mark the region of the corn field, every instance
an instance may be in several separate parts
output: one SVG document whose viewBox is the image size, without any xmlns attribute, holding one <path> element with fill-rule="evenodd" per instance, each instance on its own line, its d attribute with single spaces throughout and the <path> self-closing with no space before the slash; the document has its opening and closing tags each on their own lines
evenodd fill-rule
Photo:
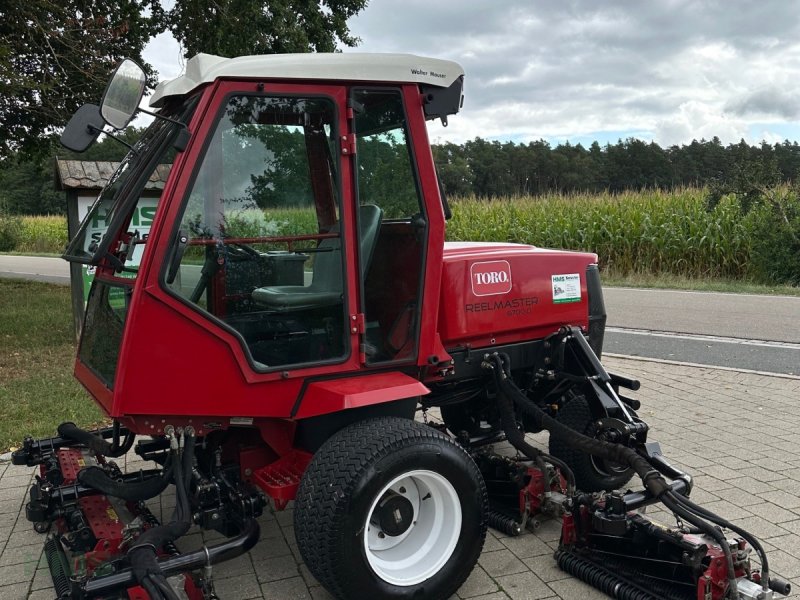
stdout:
<svg viewBox="0 0 800 600">
<path fill-rule="evenodd" d="M 749 227 L 736 202 L 725 198 L 713 211 L 706 211 L 703 190 L 687 189 L 674 192 L 654 191 L 591 195 L 554 195 L 542 197 L 522 197 L 491 201 L 468 198 L 451 199 L 453 218 L 448 224 L 448 239 L 456 241 L 502 241 L 529 244 L 542 247 L 592 251 L 598 254 L 602 269 L 619 275 L 667 273 L 687 277 L 719 277 L 738 279 L 747 276 L 750 251 Z"/>
<path fill-rule="evenodd" d="M 687 189 L 676 191 L 648 191 L 617 194 L 582 194 L 517 197 L 489 200 L 466 197 L 449 199 L 454 214 L 447 227 L 447 238 L 454 241 L 497 241 L 523 243 L 542 247 L 592 251 L 598 254 L 602 271 L 618 276 L 667 274 L 691 278 L 765 279 L 753 264 L 764 230 L 769 231 L 768 213 L 754 210 L 745 216 L 735 198 L 725 198 L 712 210 L 706 210 L 705 189 Z M 61 252 L 66 242 L 66 225 L 64 217 L 23 217 L 19 242 L 15 250 L 19 252 Z M 279 229 L 279 235 L 290 235 L 295 231 L 309 232 L 317 226 L 313 212 L 298 210 L 270 211 L 264 216 L 269 227 Z M 243 215 L 239 222 L 231 222 L 231 230 L 239 234 L 265 235 L 262 217 L 254 220 Z"/>
<path fill-rule="evenodd" d="M 68 241 L 66 220 L 63 216 L 27 216 L 22 218 L 18 244 L 14 250 L 18 252 L 43 253 L 59 253 L 63 251 Z"/>
</svg>

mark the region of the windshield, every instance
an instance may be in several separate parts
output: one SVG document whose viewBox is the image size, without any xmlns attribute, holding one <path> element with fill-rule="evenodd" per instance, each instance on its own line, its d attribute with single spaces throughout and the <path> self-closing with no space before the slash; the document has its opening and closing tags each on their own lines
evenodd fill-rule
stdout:
<svg viewBox="0 0 800 600">
<path fill-rule="evenodd" d="M 161 172 L 170 167 L 175 154 L 172 144 L 180 126 L 165 120 L 156 118 L 124 159 L 83 218 L 79 230 L 68 246 L 63 256 L 68 261 L 97 265 L 109 252 L 109 245 L 125 222 L 148 181 L 162 164 Z M 196 103 L 196 97 L 169 105 L 158 114 L 188 123 Z M 98 228 L 98 223 L 108 224 L 106 228 Z"/>
</svg>

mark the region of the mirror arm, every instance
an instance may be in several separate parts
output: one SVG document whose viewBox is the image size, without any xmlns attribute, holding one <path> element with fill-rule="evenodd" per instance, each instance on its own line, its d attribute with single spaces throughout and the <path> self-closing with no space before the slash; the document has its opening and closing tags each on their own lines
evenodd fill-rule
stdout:
<svg viewBox="0 0 800 600">
<path fill-rule="evenodd" d="M 136 110 L 159 119 L 165 120 L 174 124 L 176 124 L 184 128 L 188 129 L 187 125 L 181 121 L 164 116 L 158 113 L 147 110 L 140 107 Z"/>
<path fill-rule="evenodd" d="M 178 151 L 182 151 L 186 149 L 190 138 L 190 133 L 187 124 L 184 123 L 178 120 L 167 117 L 154 112 L 149 111 L 140 107 L 137 110 L 141 112 L 154 117 L 177 125 L 181 128 L 178 133 L 178 135 L 173 144 L 173 147 Z"/>
<path fill-rule="evenodd" d="M 123 140 L 112 133 L 106 131 L 91 124 L 87 125 L 87 130 L 92 133 L 101 133 L 106 135 L 127 147 L 133 153 L 138 156 L 138 153 L 132 145 Z"/>
</svg>

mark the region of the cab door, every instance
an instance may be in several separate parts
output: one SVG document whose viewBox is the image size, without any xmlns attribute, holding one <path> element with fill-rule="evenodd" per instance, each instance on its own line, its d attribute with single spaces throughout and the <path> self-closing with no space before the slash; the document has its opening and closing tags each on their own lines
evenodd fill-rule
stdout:
<svg viewBox="0 0 800 600">
<path fill-rule="evenodd" d="M 412 145 L 407 113 L 401 88 L 381 87 L 355 87 L 350 90 L 351 125 L 355 140 L 355 186 L 358 209 L 359 258 L 365 328 L 362 345 L 362 358 L 367 365 L 415 362 L 419 353 L 422 296 L 428 241 L 429 219 L 423 198 Z"/>
<path fill-rule="evenodd" d="M 255 416 L 290 416 L 305 378 L 358 371 L 358 336 L 351 324 L 357 311 L 357 284 L 353 269 L 356 259 L 352 199 L 350 162 L 341 160 L 341 136 L 347 131 L 346 90 L 344 86 L 221 81 L 207 92 L 213 99 L 187 150 L 193 168 L 182 171 L 163 218 L 167 224 L 156 244 L 155 265 L 137 309 L 137 326 L 131 329 L 137 347 L 149 349 L 147 354 L 130 354 L 127 373 L 146 372 L 136 361 L 145 360 L 153 380 L 167 382 L 158 395 L 178 398 L 169 408 L 187 414 L 241 414 Z M 156 414 L 160 405 L 144 382 L 131 377 L 126 384 L 124 404 L 135 397 L 139 411 Z"/>
</svg>

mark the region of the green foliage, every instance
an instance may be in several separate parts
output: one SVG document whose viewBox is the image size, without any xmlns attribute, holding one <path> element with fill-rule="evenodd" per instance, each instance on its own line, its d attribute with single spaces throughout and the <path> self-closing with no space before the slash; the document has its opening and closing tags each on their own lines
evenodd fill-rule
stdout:
<svg viewBox="0 0 800 600">
<path fill-rule="evenodd" d="M 26 160 L 22 159 L 17 161 L 9 160 L 0 163 L 0 201 L 10 213 L 35 215 L 40 214 L 66 214 L 66 203 L 64 193 L 54 190 L 54 161 L 39 158 Z"/>
<path fill-rule="evenodd" d="M 145 68 L 150 88 L 156 83 L 157 74 L 142 58 L 142 50 L 151 38 L 170 29 L 183 47 L 186 58 L 201 52 L 231 57 L 239 55 L 315 51 L 334 52 L 338 42 L 354 47 L 358 40 L 350 35 L 347 20 L 366 7 L 366 0 L 222 0 L 211 3 L 200 0 L 179 0 L 166 12 L 158 0 L 18 0 L 0 3 L 0 157 L 8 157 L 18 151 L 40 156 L 51 149 L 56 132 L 82 104 L 99 102 L 113 69 L 125 57 L 132 58 Z"/>
<path fill-rule="evenodd" d="M 262 0 L 222 0 L 212 3 L 202 0 L 178 0 L 174 8 L 166 14 L 166 24 L 183 47 L 185 56 L 190 57 L 201 52 L 229 57 L 244 55 L 301 52 L 335 52 L 338 40 L 348 46 L 355 46 L 358 40 L 350 35 L 346 20 L 363 10 L 368 0 L 282 0 L 266 2 Z"/>
<path fill-rule="evenodd" d="M 6 252 L 15 250 L 19 244 L 22 238 L 22 219 L 18 216 L 6 214 L 0 211 L 0 252 Z"/>
<path fill-rule="evenodd" d="M 737 202 L 745 207 L 745 200 L 751 201 L 745 221 L 752 238 L 751 270 L 759 280 L 769 284 L 781 284 L 800 285 L 800 190 L 795 186 L 784 186 L 763 189 L 762 193 L 749 199 L 734 193 L 728 197 L 731 202 Z"/>
<path fill-rule="evenodd" d="M 67 229 L 65 217 L 49 215 L 47 216 L 28 216 L 21 219 L 20 239 L 15 249 L 17 252 L 28 253 L 62 253 L 68 241 Z"/>
<path fill-rule="evenodd" d="M 223 156 L 235 156 L 237 161 L 230 161 L 230 169 L 226 169 L 226 176 L 231 182 L 240 183 L 246 175 L 250 174 L 250 185 L 245 191 L 244 200 L 250 205 L 262 208 L 305 205 L 312 197 L 309 165 L 304 135 L 302 129 L 296 126 L 258 125 L 247 124 L 235 127 L 236 135 L 224 139 Z M 236 148 L 225 148 L 231 141 L 235 143 Z"/>
<path fill-rule="evenodd" d="M 800 170 L 800 144 L 788 141 L 772 145 L 749 146 L 744 142 L 723 146 L 718 139 L 694 141 L 687 145 L 662 148 L 656 144 L 630 139 L 603 146 L 595 142 L 588 148 L 566 142 L 553 147 L 544 139 L 525 144 L 505 143 L 477 138 L 460 145 L 448 143 L 432 147 L 442 184 L 447 194 L 454 195 L 471 195 L 488 198 L 580 192 L 617 192 L 646 189 L 680 190 L 684 188 L 709 186 L 712 190 L 736 175 L 737 169 L 757 170 L 768 167 L 782 181 L 792 181 Z"/>
<path fill-rule="evenodd" d="M 783 179 L 777 156 L 770 153 L 759 153 L 753 148 L 740 143 L 732 170 L 710 187 L 706 200 L 708 209 L 713 210 L 723 198 L 738 206 L 745 218 L 752 238 L 751 270 L 760 281 L 772 284 L 777 283 L 800 284 L 800 182 L 790 185 L 782 185 Z M 761 149 L 770 147 L 764 144 Z"/>
<path fill-rule="evenodd" d="M 506 202 L 479 200 L 474 198 L 458 199 L 452 202 L 454 217 L 448 225 L 448 240 L 500 241 L 530 244 L 542 247 L 592 251 L 599 255 L 601 267 L 618 275 L 667 273 L 689 277 L 722 277 L 735 279 L 748 277 L 751 239 L 739 207 L 733 202 L 723 201 L 712 211 L 705 210 L 703 190 L 688 189 L 672 193 L 653 191 L 638 193 L 587 195 L 551 195 L 543 198 L 519 197 Z"/>
<path fill-rule="evenodd" d="M 741 144 L 736 148 L 737 152 L 732 166 L 728 171 L 712 181 L 707 194 L 707 205 L 712 210 L 725 195 L 735 194 L 743 211 L 746 215 L 753 208 L 764 201 L 770 190 L 779 186 L 783 180 L 776 157 L 770 153 L 759 153 L 753 148 Z"/>
<path fill-rule="evenodd" d="M 142 60 L 142 50 L 151 37 L 157 33 L 162 12 L 158 0 L 26 0 L 2 3 L 0 7 L 0 156 L 8 156 L 18 149 L 28 154 L 41 154 L 49 149 L 55 128 L 63 126 L 74 111 L 84 103 L 99 101 L 113 68 L 125 56 L 132 58 L 145 65 L 154 84 L 154 72 Z"/>
<path fill-rule="evenodd" d="M 404 140 L 400 142 L 391 135 L 380 134 L 362 137 L 358 142 L 359 194 L 361 204 L 376 204 L 384 210 L 384 219 L 403 218 L 416 214 L 420 211 L 418 195 L 411 166 L 408 148 Z"/>
<path fill-rule="evenodd" d="M 125 157 L 129 150 L 119 139 L 133 146 L 142 136 L 147 127 L 135 127 L 131 126 L 114 134 L 118 139 L 114 139 L 108 136 L 104 136 L 82 153 L 73 152 L 60 147 L 54 152 L 54 156 L 63 159 L 95 161 L 106 161 L 119 162 Z"/>
</svg>

